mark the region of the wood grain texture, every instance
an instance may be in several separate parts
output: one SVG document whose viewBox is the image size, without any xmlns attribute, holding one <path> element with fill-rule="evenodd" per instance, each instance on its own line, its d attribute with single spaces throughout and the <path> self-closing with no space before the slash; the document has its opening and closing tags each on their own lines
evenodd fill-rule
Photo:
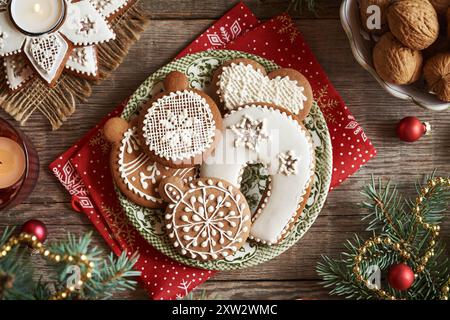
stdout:
<svg viewBox="0 0 450 320">
<path fill-rule="evenodd" d="M 339 22 L 338 11 L 340 0 L 324 0 L 319 2 L 322 7 L 319 18 L 305 13 L 296 19 L 296 23 L 335 86 L 378 150 L 378 155 L 357 173 L 329 195 L 325 206 L 317 221 L 299 243 L 276 259 L 259 267 L 236 272 L 221 272 L 200 287 L 197 292 L 204 290 L 211 298 L 236 299 L 332 299 L 320 285 L 314 269 L 322 254 L 336 257 L 343 249 L 344 241 L 356 233 L 364 234 L 365 224 L 360 221 L 362 213 L 357 204 L 363 200 L 360 194 L 361 189 L 369 180 L 371 174 L 397 181 L 401 190 L 408 196 L 415 195 L 412 182 L 436 168 L 441 175 L 450 173 L 449 151 L 450 147 L 450 112 L 433 113 L 389 96 L 356 62 L 351 53 L 348 42 Z M 141 39 L 131 50 L 123 65 L 108 79 L 96 87 L 88 103 L 79 105 L 74 115 L 59 131 L 51 132 L 50 127 L 40 115 L 34 114 L 24 129 L 36 146 L 41 159 L 41 172 L 37 189 L 26 202 L 9 211 L 0 213 L 0 232 L 7 226 L 19 226 L 28 219 L 41 218 L 49 227 L 50 241 L 62 239 L 67 232 L 79 234 L 93 230 L 87 218 L 71 210 L 68 196 L 48 169 L 49 163 L 79 139 L 119 103 L 135 90 L 149 75 L 168 62 L 216 19 L 225 13 L 237 1 L 144 0 L 144 6 L 152 20 L 150 26 Z M 401 118 L 414 114 L 424 121 L 429 121 L 433 127 L 433 134 L 414 144 L 402 144 L 395 136 L 395 125 Z M 269 0 L 265 1 L 251 0 L 246 2 L 259 17 L 264 19 L 282 12 L 286 6 L 287 1 Z M 146 293 L 141 288 L 135 292 L 122 293 L 115 298 L 122 299 L 146 299 Z M 450 234 L 449 230 L 450 224 L 447 219 L 443 226 L 445 242 L 449 242 Z M 108 250 L 101 237 L 94 232 L 94 244 Z M 40 276 L 49 273 L 48 267 L 37 260 Z M 2 110 L 0 115 L 15 124 Z"/>
</svg>

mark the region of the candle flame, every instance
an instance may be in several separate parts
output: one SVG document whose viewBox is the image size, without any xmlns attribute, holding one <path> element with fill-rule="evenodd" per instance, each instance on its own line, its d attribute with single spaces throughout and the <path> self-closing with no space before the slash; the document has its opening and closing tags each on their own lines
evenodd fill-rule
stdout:
<svg viewBox="0 0 450 320">
<path fill-rule="evenodd" d="M 36 3 L 33 8 L 35 13 L 41 13 L 41 7 L 39 3 Z"/>
</svg>

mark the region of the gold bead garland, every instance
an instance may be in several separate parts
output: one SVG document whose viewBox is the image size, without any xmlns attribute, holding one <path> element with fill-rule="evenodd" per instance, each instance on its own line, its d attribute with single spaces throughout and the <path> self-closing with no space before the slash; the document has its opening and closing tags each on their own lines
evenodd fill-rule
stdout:
<svg viewBox="0 0 450 320">
<path fill-rule="evenodd" d="M 429 196 L 431 190 L 437 186 L 450 187 L 450 178 L 437 177 L 439 178 L 429 179 L 426 186 L 421 188 L 419 195 L 416 199 L 412 212 L 415 216 L 415 219 L 422 228 L 430 232 L 431 236 L 426 250 L 424 256 L 419 259 L 420 262 L 414 271 L 416 277 L 425 270 L 425 268 L 429 260 L 434 254 L 434 250 L 436 243 L 436 239 L 439 235 L 440 227 L 437 225 L 433 225 L 428 223 L 424 223 L 421 208 L 423 202 L 427 196 Z M 358 250 L 358 254 L 354 257 L 354 263 L 353 272 L 356 280 L 362 283 L 375 292 L 382 299 L 396 300 L 398 298 L 380 289 L 373 286 L 361 273 L 361 263 L 367 259 L 365 256 L 373 246 L 383 244 L 390 247 L 400 255 L 405 262 L 411 259 L 411 255 L 408 251 L 408 243 L 403 240 L 395 243 L 388 237 L 378 237 L 369 238 Z M 449 278 L 441 289 L 440 300 L 448 300 L 450 289 L 450 280 Z"/>
<path fill-rule="evenodd" d="M 67 263 L 80 266 L 85 266 L 85 272 L 80 275 L 80 279 L 78 282 L 78 287 L 82 287 L 92 276 L 92 274 L 95 264 L 88 259 L 85 255 L 74 256 L 68 255 L 62 256 L 52 252 L 45 247 L 40 241 L 38 241 L 36 236 L 25 233 L 22 233 L 18 236 L 11 236 L 8 240 L 0 249 L 0 259 L 6 257 L 11 250 L 16 246 L 23 244 L 27 244 L 37 251 L 36 252 L 48 260 L 57 263 Z M 64 290 L 57 292 L 49 300 L 62 300 L 68 298 L 72 292 L 76 290 L 75 286 L 70 286 Z"/>
</svg>

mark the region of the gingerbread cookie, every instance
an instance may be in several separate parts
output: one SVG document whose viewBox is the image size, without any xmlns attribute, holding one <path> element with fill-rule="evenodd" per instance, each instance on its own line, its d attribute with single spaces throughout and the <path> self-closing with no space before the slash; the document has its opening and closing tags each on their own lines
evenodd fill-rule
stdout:
<svg viewBox="0 0 450 320">
<path fill-rule="evenodd" d="M 112 118 L 106 124 L 104 130 L 105 137 L 113 144 L 111 151 L 110 164 L 112 175 L 115 182 L 120 191 L 129 199 L 139 205 L 151 208 L 164 208 L 163 200 L 159 194 L 158 187 L 161 180 L 173 176 L 179 177 L 183 182 L 188 183 L 195 179 L 197 174 L 197 168 L 193 167 L 180 169 L 172 169 L 154 162 L 143 152 L 140 145 L 140 141 L 137 137 L 137 130 L 134 124 L 129 125 L 126 121 L 120 118 Z"/>
<path fill-rule="evenodd" d="M 301 120 L 307 116 L 313 103 L 313 95 L 311 87 L 308 80 L 299 72 L 293 69 L 279 69 L 267 74 L 263 66 L 253 60 L 247 59 L 236 59 L 225 62 L 215 73 L 213 79 L 220 101 L 223 102 L 225 110 L 229 111 L 250 103 L 268 103 L 285 109 L 294 114 Z"/>
<path fill-rule="evenodd" d="M 141 112 L 139 124 L 140 136 L 145 151 L 151 159 L 166 166 L 178 168 L 189 167 L 195 164 L 201 164 L 206 157 L 210 154 L 220 138 L 220 132 L 222 128 L 222 120 L 221 115 L 214 101 L 206 94 L 197 90 L 189 88 L 188 79 L 182 72 L 172 72 L 164 79 L 164 87 L 165 91 L 159 94 L 146 105 Z"/>
<path fill-rule="evenodd" d="M 193 259 L 204 260 L 212 260 L 223 259 L 235 253 L 246 241 L 250 232 L 251 220 L 251 214 L 245 198 L 239 190 L 226 181 L 212 178 L 199 179 L 186 185 L 178 178 L 173 177 L 162 181 L 160 188 L 162 197 L 169 202 L 165 216 L 166 227 L 170 240 L 180 253 Z"/>
<path fill-rule="evenodd" d="M 214 154 L 201 167 L 200 177 L 211 177 L 228 181 L 239 188 L 245 167 L 249 164 L 262 164 L 266 167 L 269 177 L 269 184 L 263 196 L 253 217 L 250 238 L 268 245 L 279 243 L 288 233 L 300 216 L 306 204 L 313 181 L 315 164 L 315 155 L 313 143 L 310 135 L 299 119 L 292 114 L 280 108 L 264 104 L 251 104 L 237 109 L 226 115 L 224 119 L 225 133 Z"/>
</svg>

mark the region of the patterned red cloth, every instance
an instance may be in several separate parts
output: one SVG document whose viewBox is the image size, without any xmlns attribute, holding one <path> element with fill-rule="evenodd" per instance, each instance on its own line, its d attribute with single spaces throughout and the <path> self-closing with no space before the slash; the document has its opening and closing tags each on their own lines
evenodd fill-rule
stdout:
<svg viewBox="0 0 450 320">
<path fill-rule="evenodd" d="M 211 276 L 214 272 L 184 266 L 161 254 L 145 241 L 129 223 L 118 202 L 113 186 L 107 159 L 109 155 L 109 144 L 104 140 L 101 129 L 109 117 L 120 115 L 126 103 L 124 103 L 112 112 L 84 137 L 49 166 L 72 197 L 74 208 L 86 214 L 96 228 L 114 252 L 118 254 L 125 250 L 130 254 L 138 252 L 140 257 L 135 269 L 142 271 L 141 282 L 152 299 L 173 299 L 182 297 Z M 210 49 L 234 49 L 257 54 L 272 60 L 282 66 L 296 68 L 309 77 L 317 100 L 327 120 L 332 138 L 334 153 L 334 170 L 332 187 L 337 185 L 357 170 L 364 163 L 374 156 L 376 151 L 331 84 L 320 66 L 315 59 L 299 32 L 287 15 L 281 15 L 259 26 L 254 14 L 241 2 L 226 14 L 177 56 L 177 59 L 187 54 Z"/>
</svg>

